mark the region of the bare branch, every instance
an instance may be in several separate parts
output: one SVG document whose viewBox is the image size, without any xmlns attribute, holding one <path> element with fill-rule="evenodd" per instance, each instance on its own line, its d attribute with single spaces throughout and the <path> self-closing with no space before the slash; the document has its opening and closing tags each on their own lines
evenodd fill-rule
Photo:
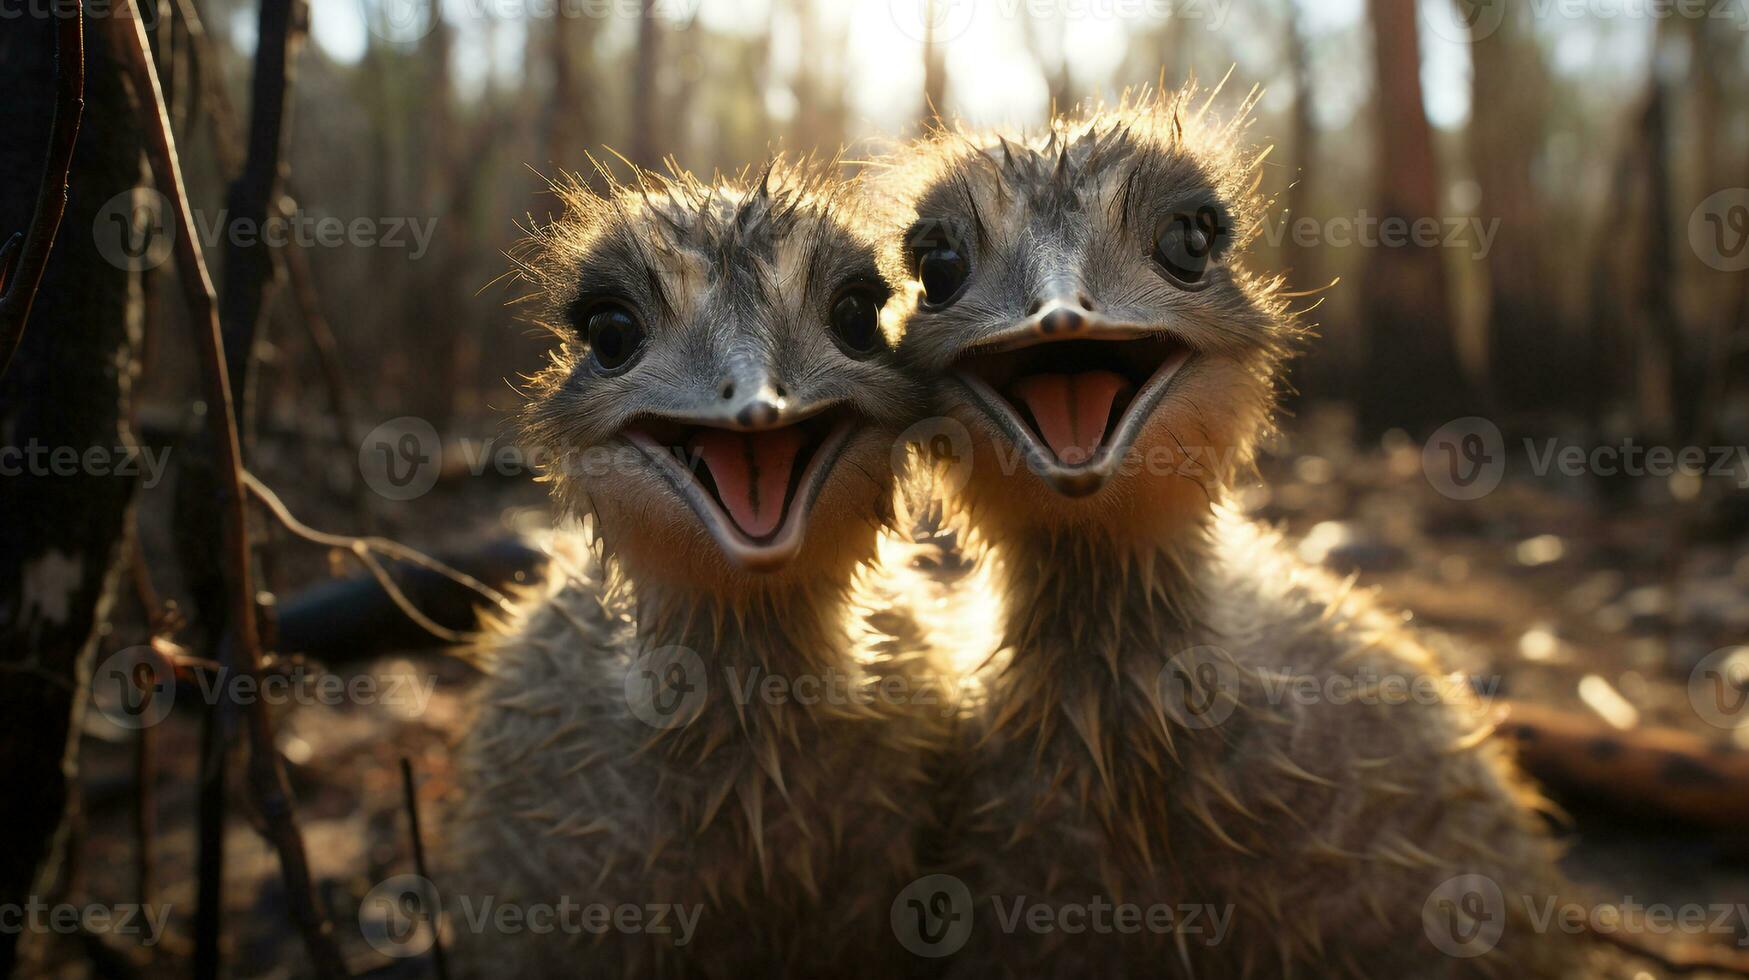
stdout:
<svg viewBox="0 0 1749 980">
<path fill-rule="evenodd" d="M 401 767 L 406 806 L 417 874 L 428 882 L 432 880 L 429 873 L 420 827 L 419 812 L 415 780 L 411 761 L 404 756 L 401 761 Z M 438 910 L 430 910 L 432 916 L 433 938 L 432 952 L 435 972 L 439 980 L 448 980 L 449 975 L 441 938 L 441 932 L 437 918 Z"/>
<path fill-rule="evenodd" d="M 147 153 L 160 191 L 166 198 L 176 221 L 174 240 L 176 263 L 185 298 L 196 332 L 222 500 L 221 513 L 231 612 L 231 647 L 241 669 L 255 675 L 263 666 L 255 614 L 240 447 L 214 289 L 202 255 L 144 25 L 138 17 L 123 16 L 119 14 L 107 21 L 114 50 L 149 109 L 146 130 Z M 318 976 L 349 976 L 320 901 L 311 888 L 307 856 L 296 824 L 289 789 L 274 740 L 266 705 L 256 700 L 245 713 L 250 743 L 249 785 L 269 839 L 279 855 L 287 893 Z"/>
<path fill-rule="evenodd" d="M 60 21 L 57 32 L 56 65 L 57 94 L 48 149 L 29 232 L 15 252 L 11 241 L 0 257 L 0 345 L 0 375 L 3 375 L 20 343 L 67 204 L 68 177 L 84 107 L 84 81 L 83 10 L 81 4 L 72 4 L 70 14 Z"/>
</svg>

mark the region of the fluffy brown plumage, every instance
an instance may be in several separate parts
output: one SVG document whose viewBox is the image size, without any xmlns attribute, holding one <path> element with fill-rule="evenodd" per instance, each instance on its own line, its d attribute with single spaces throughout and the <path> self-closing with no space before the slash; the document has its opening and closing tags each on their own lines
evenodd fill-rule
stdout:
<svg viewBox="0 0 1749 980">
<path fill-rule="evenodd" d="M 852 287 L 886 289 L 874 248 L 859 232 L 851 195 L 820 172 L 779 167 L 742 186 L 650 177 L 599 197 L 573 184 L 563 190 L 568 213 L 520 253 L 544 320 L 564 338 L 550 368 L 535 379 L 525 418 L 530 436 L 547 452 L 560 508 L 586 521 L 584 533 L 560 537 L 554 583 L 503 626 L 461 753 L 462 799 L 447 828 L 454 873 L 443 883 L 464 957 L 481 976 L 621 976 L 890 975 L 897 966 L 886 914 L 892 896 L 914 873 L 926 753 L 940 738 L 948 707 L 918 689 L 932 676 L 903 621 L 868 627 L 865 575 L 893 491 L 889 447 L 920 399 L 884 342 L 856 352 L 834 335 L 836 302 Z M 690 478 L 634 452 L 600 469 L 562 465 L 594 447 L 625 448 L 631 426 L 678 445 L 713 426 L 751 437 L 777 431 L 790 419 L 832 418 L 847 434 L 809 501 L 807 477 L 788 508 L 808 508 L 801 546 L 777 567 L 749 569 L 721 541 L 741 532 L 725 514 L 707 531 L 698 493 L 722 493 L 720 481 L 681 492 L 674 482 Z M 696 932 L 684 946 L 675 934 L 470 934 L 454 913 L 460 894 L 507 903 L 664 904 L 700 909 Z M 645 336 L 641 353 L 608 369 L 582 333 L 586 311 L 605 296 L 625 305 Z M 736 547 L 765 563 L 767 546 L 751 538 Z"/>
<path fill-rule="evenodd" d="M 978 916 L 970 944 L 953 959 L 963 976 L 1562 976 L 1576 969 L 1563 935 L 1532 935 L 1520 896 L 1554 897 L 1561 887 L 1535 798 L 1492 742 L 1467 690 L 1444 683 L 1435 699 L 1380 704 L 1379 682 L 1433 683 L 1444 669 L 1398 621 L 1294 558 L 1221 504 L 1269 423 L 1280 364 L 1300 333 L 1274 279 L 1245 271 L 1239 259 L 1267 204 L 1256 192 L 1258 156 L 1243 149 L 1245 108 L 1221 123 L 1189 89 L 1063 120 L 1038 135 L 942 132 L 887 161 L 883 191 L 906 204 L 890 223 L 895 258 L 938 289 L 915 288 L 900 353 L 936 380 L 940 413 L 971 432 L 974 459 L 953 502 L 997 565 L 1006 612 L 999 654 L 980 672 L 973 734 L 960 746 L 964 775 L 943 788 L 961 875 L 970 886 Z M 1003 930 L 997 910 L 1018 900 L 1055 907 L 1104 900 L 1232 915 L 1217 943 L 1209 925 L 1127 935 Z M 1489 877 L 1505 895 L 1502 938 L 1481 956 L 1448 957 L 1429 940 L 1441 883 L 1464 873 Z M 1089 405 L 1105 428 L 1097 451 L 1078 446 Z"/>
</svg>

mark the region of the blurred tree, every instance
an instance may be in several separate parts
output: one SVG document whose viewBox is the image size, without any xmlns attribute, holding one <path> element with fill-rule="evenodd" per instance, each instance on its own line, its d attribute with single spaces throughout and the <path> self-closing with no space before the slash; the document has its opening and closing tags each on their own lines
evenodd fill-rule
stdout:
<svg viewBox="0 0 1749 980">
<path fill-rule="evenodd" d="M 1287 192 L 1287 218 L 1290 223 L 1312 216 L 1310 178 L 1315 167 L 1316 133 L 1312 116 L 1313 92 L 1307 45 L 1297 0 L 1285 0 L 1283 43 L 1292 80 L 1293 93 L 1290 114 L 1291 183 Z M 1314 249 L 1301 247 L 1294 235 L 1290 233 L 1283 237 L 1282 266 L 1287 270 L 1292 287 L 1300 290 L 1313 289 L 1322 285 L 1316 267 L 1318 258 Z"/>
<path fill-rule="evenodd" d="M 634 62 L 629 157 L 638 166 L 655 169 L 667 151 L 668 120 L 660 96 L 660 79 L 657 68 L 661 54 L 663 30 L 656 12 L 654 0 L 646 0 L 639 18 Z"/>
<path fill-rule="evenodd" d="M 822 153 L 829 154 L 845 143 L 847 115 L 844 83 L 841 75 L 828 75 L 827 66 L 843 64 L 844 35 L 841 31 L 828 36 L 823 32 L 818 9 L 813 0 L 789 0 L 799 37 L 799 62 L 792 88 L 797 107 L 787 143 L 798 154 L 815 147 Z M 690 105 L 690 100 L 680 99 L 679 105 Z"/>
<path fill-rule="evenodd" d="M 1051 113 L 1063 113 L 1069 111 L 1077 101 L 1074 89 L 1069 55 L 1065 49 L 1065 32 L 1060 13 L 1054 11 L 1049 19 L 1029 15 L 1021 18 L 1023 34 L 1027 48 L 1046 81 L 1048 99 L 1047 110 Z"/>
<path fill-rule="evenodd" d="M 7 846 L 0 849 L 0 903 L 22 907 L 56 866 L 63 815 L 72 804 L 80 724 L 87 699 L 87 683 L 119 575 L 126 516 L 135 495 L 135 479 L 111 471 L 136 444 L 128 421 L 137 378 L 141 313 L 139 278 L 132 266 L 162 240 L 153 200 L 140 192 L 142 140 L 132 95 L 105 47 L 104 16 L 87 13 L 85 109 L 72 162 L 67 206 L 17 354 L 0 382 L 0 428 L 9 447 L 39 454 L 16 462 L 22 471 L 5 477 L 5 533 L 0 536 L 0 715 L 0 772 L 7 774 Z M 30 226 L 55 98 L 54 53 L 57 17 L 22 17 L 0 32 L 0 133 L 0 228 L 6 234 Z M 0 929 L 0 977 L 11 974 L 21 930 Z M 134 677 L 100 678 L 111 695 Z M 91 465 L 92 452 L 106 454 L 106 467 Z"/>
<path fill-rule="evenodd" d="M 1688 429 L 1678 417 L 1677 395 L 1683 388 L 1680 377 L 1683 366 L 1683 333 L 1674 302 L 1674 283 L 1671 193 L 1670 114 L 1671 93 L 1664 58 L 1654 55 L 1638 125 L 1645 223 L 1637 227 L 1644 233 L 1633 237 L 1643 274 L 1635 279 L 1631 306 L 1639 326 L 1635 333 L 1637 341 L 1636 429 L 1653 438 L 1668 439 Z M 1660 22 L 1660 41 L 1667 40 L 1670 18 Z"/>
<path fill-rule="evenodd" d="M 1565 333 L 1550 278 L 1547 250 L 1579 231 L 1552 223 L 1535 177 L 1550 112 L 1549 79 L 1526 5 L 1507 5 L 1497 28 L 1484 8 L 1492 0 L 1455 0 L 1460 12 L 1472 23 L 1471 121 L 1467 136 L 1470 163 L 1481 192 L 1476 217 L 1498 227 L 1485 261 L 1487 277 L 1487 380 L 1494 405 L 1511 410 L 1552 407 L 1561 399 L 1563 387 L 1555 382 L 1568 362 Z"/>
<path fill-rule="evenodd" d="M 925 36 L 923 44 L 924 82 L 923 102 L 919 117 L 927 126 L 939 117 L 947 117 L 945 47 L 936 41 L 936 27 L 941 15 L 941 0 L 928 0 L 925 16 Z"/>
<path fill-rule="evenodd" d="M 1372 248 L 1364 274 L 1363 299 L 1367 353 L 1365 376 L 1359 386 L 1361 424 L 1373 433 L 1394 425 L 1429 429 L 1461 413 L 1469 398 L 1457 360 L 1441 249 L 1409 245 Z M 1439 219 L 1441 194 L 1431 130 L 1425 114 L 1420 76 L 1421 61 L 1414 0 L 1369 0 L 1376 78 L 1375 130 L 1377 143 L 1376 205 L 1381 231 L 1387 222 L 1406 229 L 1419 220 Z"/>
</svg>

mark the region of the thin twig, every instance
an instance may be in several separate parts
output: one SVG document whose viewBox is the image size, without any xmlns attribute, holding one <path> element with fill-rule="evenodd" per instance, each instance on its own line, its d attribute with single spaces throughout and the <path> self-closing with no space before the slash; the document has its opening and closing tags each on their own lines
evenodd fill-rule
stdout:
<svg viewBox="0 0 1749 980">
<path fill-rule="evenodd" d="M 431 620 L 404 593 L 375 556 L 380 554 L 433 571 L 477 593 L 506 613 L 514 612 L 514 604 L 503 593 L 472 576 L 400 543 L 382 537 L 359 537 L 320 532 L 298 521 L 275 493 L 251 473 L 244 472 L 245 485 L 273 514 L 282 525 L 294 535 L 312 543 L 348 551 L 366 568 L 400 609 L 422 628 L 448 643 L 469 645 L 482 639 L 481 635 L 453 631 Z"/>
<path fill-rule="evenodd" d="M 272 214 L 286 132 L 285 122 L 301 27 L 301 0 L 260 0 L 246 152 L 241 171 L 229 185 L 226 204 L 232 220 L 248 227 L 264 227 Z M 249 239 L 232 236 L 225 251 L 224 283 L 219 312 L 238 426 L 246 428 L 253 415 L 250 407 L 253 396 L 251 376 L 265 293 L 274 273 L 273 248 L 259 236 Z"/>
<path fill-rule="evenodd" d="M 416 872 L 425 882 L 431 882 L 421 834 L 416 787 L 411 761 L 404 755 L 401 760 L 402 777 Z M 435 972 L 439 980 L 448 980 L 448 971 L 441 938 L 441 909 L 430 909 L 433 944 L 432 949 Z"/>
<path fill-rule="evenodd" d="M 221 940 L 223 928 L 223 900 L 226 767 L 224 761 L 230 747 L 225 737 L 223 713 L 215 707 L 204 712 L 201 732 L 197 804 L 197 893 L 194 928 L 194 950 L 192 976 L 198 980 L 217 980 L 221 971 Z"/>
<path fill-rule="evenodd" d="M 153 841 L 155 834 L 155 800 L 154 725 L 144 725 L 136 733 L 134 760 L 135 806 L 133 817 L 136 897 L 142 907 L 148 907 L 152 901 L 154 872 Z M 152 582 L 137 528 L 137 511 L 130 510 L 128 517 L 130 527 L 127 534 L 129 553 L 130 576 L 136 598 L 148 622 L 148 630 L 153 641 L 171 619 L 162 610 L 158 593 Z M 154 694 L 150 685 L 138 685 L 143 702 Z"/>
<path fill-rule="evenodd" d="M 185 298 L 196 332 L 218 473 L 231 609 L 230 630 L 234 656 L 247 672 L 259 672 L 262 660 L 255 614 L 240 447 L 213 287 L 201 251 L 142 20 L 125 15 L 126 2 L 108 22 L 116 53 L 148 108 L 146 123 L 147 151 L 159 187 L 176 218 L 175 257 Z M 332 927 L 311 885 L 307 855 L 297 825 L 266 705 L 256 699 L 245 713 L 250 737 L 249 784 L 266 833 L 278 853 L 287 895 L 318 976 L 349 976 L 333 937 Z"/>
<path fill-rule="evenodd" d="M 1597 940 L 1651 961 L 1669 973 L 1684 975 L 1699 973 L 1728 973 L 1742 977 L 1749 977 L 1749 955 L 1737 948 L 1723 943 L 1699 942 L 1674 943 L 1662 936 L 1654 938 L 1638 932 L 1619 931 L 1588 926 L 1589 934 Z"/>
<path fill-rule="evenodd" d="M 55 64 L 57 91 L 46 158 L 29 230 L 19 248 L 11 241 L 0 253 L 0 328 L 0 376 L 4 374 L 19 345 L 68 202 L 68 178 L 84 105 L 83 4 L 74 3 L 57 25 Z"/>
<path fill-rule="evenodd" d="M 301 246 L 271 250 L 276 276 L 284 273 L 292 285 L 291 298 L 319 365 L 341 447 L 349 451 L 357 432 L 352 419 L 350 389 L 343 369 L 337 339 L 322 310 L 309 259 Z M 202 81 L 196 97 L 206 110 L 212 147 L 220 169 L 228 178 L 236 176 L 242 167 L 237 116 L 217 72 L 216 55 L 193 0 L 174 0 L 188 43 L 186 58 L 191 73 Z M 364 482 L 354 479 L 355 506 L 365 529 L 372 529 L 373 519 Z M 283 216 L 296 189 L 287 178 L 287 194 L 279 195 L 279 213 Z"/>
</svg>

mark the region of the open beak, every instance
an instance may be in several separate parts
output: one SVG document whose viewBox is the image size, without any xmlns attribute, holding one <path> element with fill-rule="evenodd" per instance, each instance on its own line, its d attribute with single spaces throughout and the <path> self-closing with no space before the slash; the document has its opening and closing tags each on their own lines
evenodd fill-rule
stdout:
<svg viewBox="0 0 1749 980">
<path fill-rule="evenodd" d="M 1028 318 L 962 352 L 951 370 L 971 401 L 1025 454 L 1029 468 L 1065 497 L 1093 495 L 1107 483 L 1194 351 L 1168 331 L 1108 319 L 1073 303 L 1052 303 Z"/>
<path fill-rule="evenodd" d="M 798 408 L 763 390 L 751 400 L 706 415 L 644 416 L 624 429 L 621 436 L 645 455 L 687 505 L 733 564 L 749 572 L 777 571 L 800 552 L 813 506 L 854 429 L 854 414 L 839 403 L 825 403 Z"/>
</svg>

